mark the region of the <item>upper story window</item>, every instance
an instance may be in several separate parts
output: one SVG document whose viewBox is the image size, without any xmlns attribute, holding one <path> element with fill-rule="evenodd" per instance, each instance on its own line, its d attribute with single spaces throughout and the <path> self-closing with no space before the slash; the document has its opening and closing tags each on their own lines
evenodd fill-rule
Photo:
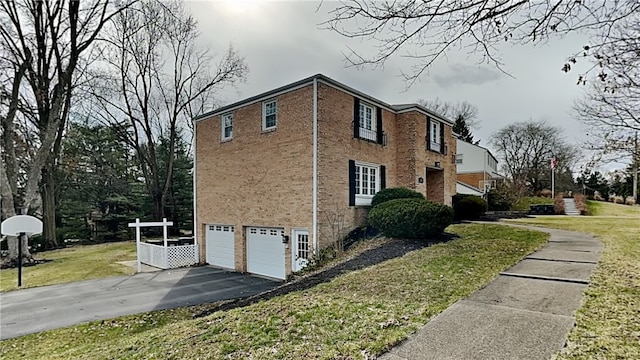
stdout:
<svg viewBox="0 0 640 360">
<path fill-rule="evenodd" d="M 462 164 L 463 162 L 463 154 L 456 154 L 455 161 L 456 164 Z"/>
<path fill-rule="evenodd" d="M 363 103 L 360 103 L 359 108 L 359 130 L 360 137 L 368 140 L 377 141 L 377 136 L 376 127 L 377 123 L 376 118 L 376 114 L 373 107 Z"/>
<path fill-rule="evenodd" d="M 354 138 L 359 139 L 364 139 L 368 141 L 386 146 L 386 136 L 383 131 L 382 113 L 382 109 L 367 103 L 362 102 L 358 97 L 354 97 L 353 127 L 354 133 Z"/>
<path fill-rule="evenodd" d="M 277 124 L 277 104 L 275 99 L 274 99 L 263 102 L 262 121 L 262 127 L 263 131 L 266 130 L 275 129 Z"/>
<path fill-rule="evenodd" d="M 222 117 L 222 140 L 228 140 L 232 139 L 233 135 L 233 116 L 230 112 L 229 114 L 224 114 Z"/>
<path fill-rule="evenodd" d="M 440 152 L 441 150 L 441 123 L 436 121 L 431 120 L 430 123 L 430 138 L 429 143 L 430 141 L 429 148 L 432 150 Z"/>
</svg>

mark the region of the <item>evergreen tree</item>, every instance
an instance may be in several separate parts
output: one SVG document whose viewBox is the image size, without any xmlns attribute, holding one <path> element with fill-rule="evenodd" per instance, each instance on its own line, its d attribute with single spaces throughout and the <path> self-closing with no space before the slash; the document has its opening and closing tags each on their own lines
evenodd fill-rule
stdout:
<svg viewBox="0 0 640 360">
<path fill-rule="evenodd" d="M 453 133 L 459 134 L 459 138 L 464 141 L 470 143 L 477 145 L 480 141 L 478 140 L 474 142 L 472 133 L 467 123 L 465 116 L 463 114 L 459 114 L 456 118 L 453 128 Z"/>
<path fill-rule="evenodd" d="M 477 145 L 480 143 L 480 139 L 474 142 L 471 128 L 477 128 L 478 123 L 477 119 L 478 115 L 478 108 L 474 105 L 466 101 L 456 102 L 458 103 L 443 101 L 438 98 L 431 100 L 418 100 L 418 103 L 432 111 L 450 119 L 455 119 L 453 128 L 453 132 L 460 135 L 461 140 Z"/>
<path fill-rule="evenodd" d="M 165 205 L 165 210 L 168 220 L 173 221 L 174 225 L 170 230 L 175 234 L 180 229 L 191 229 L 193 216 L 193 159 L 190 154 L 188 145 L 180 133 L 176 140 L 172 164 L 173 168 Z M 169 163 L 170 151 L 170 144 L 169 139 L 165 137 L 161 137 L 156 148 L 159 160 L 159 169 L 163 175 L 161 179 L 164 183 L 167 172 L 166 169 Z"/>
<path fill-rule="evenodd" d="M 128 229 L 126 223 L 139 216 L 138 211 L 144 200 L 133 188 L 138 171 L 135 163 L 125 144 L 121 142 L 110 128 L 102 125 L 91 125 L 72 122 L 66 134 L 57 175 L 59 190 L 58 210 L 60 214 L 57 233 L 60 238 L 76 238 L 95 241 L 128 239 Z"/>
</svg>

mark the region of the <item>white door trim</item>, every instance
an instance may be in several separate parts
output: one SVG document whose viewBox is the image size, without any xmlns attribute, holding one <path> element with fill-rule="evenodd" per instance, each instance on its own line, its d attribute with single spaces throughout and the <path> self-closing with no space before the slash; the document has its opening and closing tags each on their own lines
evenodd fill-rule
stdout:
<svg viewBox="0 0 640 360">
<path fill-rule="evenodd" d="M 312 248 L 311 244 L 309 240 L 309 231 L 305 228 L 291 229 L 291 241 L 292 267 L 292 271 L 299 271 L 303 269 L 307 264 L 312 255 Z M 299 249 L 300 244 L 297 236 L 306 236 L 306 249 Z M 299 252 L 301 250 L 306 253 L 306 258 L 299 258 Z"/>
</svg>

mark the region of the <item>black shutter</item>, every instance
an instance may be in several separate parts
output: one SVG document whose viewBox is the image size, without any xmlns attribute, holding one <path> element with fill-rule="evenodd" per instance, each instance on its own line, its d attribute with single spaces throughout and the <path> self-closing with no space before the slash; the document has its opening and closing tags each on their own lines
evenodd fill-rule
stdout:
<svg viewBox="0 0 640 360">
<path fill-rule="evenodd" d="M 380 190 L 385 189 L 386 187 L 386 167 L 383 165 L 381 165 L 380 168 Z"/>
<path fill-rule="evenodd" d="M 431 141 L 430 134 L 431 136 L 431 121 L 430 117 L 427 116 L 426 137 L 426 149 L 429 150 L 431 149 L 430 143 Z"/>
<path fill-rule="evenodd" d="M 440 122 L 439 126 L 440 128 L 440 151 L 443 155 L 445 153 L 445 149 L 444 134 L 445 126 L 444 128 L 444 123 Z"/>
<path fill-rule="evenodd" d="M 379 144 L 383 144 L 383 128 L 382 113 L 382 109 L 378 107 L 377 107 L 376 117 L 377 125 L 376 123 L 377 137 L 377 143 Z"/>
<path fill-rule="evenodd" d="M 360 121 L 359 116 L 360 102 L 359 98 L 355 97 L 354 98 L 354 115 L 353 119 L 354 133 L 354 138 L 359 138 L 360 136 L 359 130 L 360 128 Z"/>
<path fill-rule="evenodd" d="M 356 170 L 355 161 L 353 160 L 349 160 L 349 206 L 355 206 L 355 190 L 356 185 L 355 180 L 355 174 Z"/>
</svg>

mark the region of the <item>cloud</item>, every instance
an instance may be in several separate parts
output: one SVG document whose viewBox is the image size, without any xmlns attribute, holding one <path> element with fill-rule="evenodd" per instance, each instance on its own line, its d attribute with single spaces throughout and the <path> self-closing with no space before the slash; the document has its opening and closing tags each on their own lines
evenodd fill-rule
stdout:
<svg viewBox="0 0 640 360">
<path fill-rule="evenodd" d="M 445 88 L 462 85 L 474 85 L 478 86 L 487 84 L 500 79 L 504 76 L 496 70 L 492 70 L 486 67 L 466 65 L 457 63 L 450 66 L 448 70 L 443 74 L 434 74 L 433 77 L 435 81 L 440 87 Z"/>
</svg>

